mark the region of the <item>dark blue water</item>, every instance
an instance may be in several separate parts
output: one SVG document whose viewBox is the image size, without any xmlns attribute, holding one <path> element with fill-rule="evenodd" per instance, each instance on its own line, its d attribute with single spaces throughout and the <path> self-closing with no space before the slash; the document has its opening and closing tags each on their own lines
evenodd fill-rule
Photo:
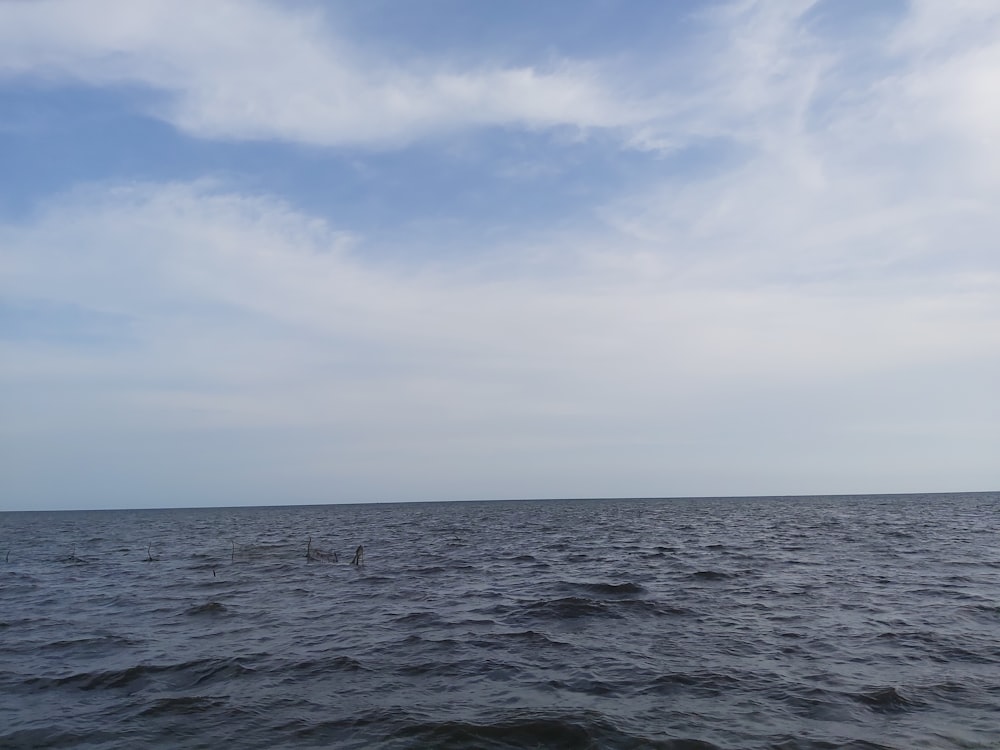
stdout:
<svg viewBox="0 0 1000 750">
<path fill-rule="evenodd" d="M 1000 494 L 887 497 L 631 501 L 571 501 L 0 514 L 0 748 L 98 748 L 550 748 L 1000 748 Z M 339 562 L 306 560 L 310 536 L 312 548 L 338 554 Z M 357 544 L 366 549 L 363 567 L 348 564 Z"/>
</svg>

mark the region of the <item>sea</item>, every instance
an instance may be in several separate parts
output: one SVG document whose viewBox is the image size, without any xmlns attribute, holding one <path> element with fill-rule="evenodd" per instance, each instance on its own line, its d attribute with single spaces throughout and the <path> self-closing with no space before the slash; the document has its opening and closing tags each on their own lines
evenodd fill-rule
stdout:
<svg viewBox="0 0 1000 750">
<path fill-rule="evenodd" d="M 921 748 L 1000 748 L 1000 493 L 928 495 L 515 501 L 113 511 L 0 513 L 0 748 L 567 748 L 660 748 L 672 750 L 911 750 Z"/>
</svg>

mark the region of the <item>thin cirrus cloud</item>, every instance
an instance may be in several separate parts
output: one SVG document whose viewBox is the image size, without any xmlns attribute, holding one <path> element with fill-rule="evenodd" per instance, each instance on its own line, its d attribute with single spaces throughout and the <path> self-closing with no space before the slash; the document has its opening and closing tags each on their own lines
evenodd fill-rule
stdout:
<svg viewBox="0 0 1000 750">
<path fill-rule="evenodd" d="M 319 145 L 402 145 L 427 135 L 481 126 L 610 128 L 620 130 L 628 145 L 670 152 L 700 140 L 722 137 L 773 153 L 789 151 L 789 140 L 822 123 L 825 110 L 865 99 L 881 101 L 885 125 L 896 136 L 918 138 L 937 128 L 980 137 L 980 145 L 995 150 L 996 97 L 992 95 L 1000 46 L 996 41 L 1000 15 L 992 3 L 949 3 L 946 13 L 934 2 L 915 2 L 891 25 L 883 21 L 874 35 L 853 31 L 853 39 L 825 32 L 820 21 L 837 6 L 810 0 L 792 3 L 744 2 L 705 6 L 700 47 L 675 52 L 667 48 L 656 60 L 595 61 L 556 59 L 543 64 L 459 66 L 433 56 L 389 62 L 340 37 L 319 10 L 293 12 L 264 2 L 195 4 L 158 0 L 130 3 L 112 0 L 83 4 L 60 0 L 0 4 L 0 77 L 95 86 L 138 86 L 160 94 L 160 99 L 142 106 L 186 132 L 202 138 L 287 140 Z"/>
<path fill-rule="evenodd" d="M 164 0 L 131 3 L 109 0 L 83 4 L 62 0 L 42 0 L 0 6 L 1 73 L 97 86 L 139 85 L 163 94 L 151 112 L 193 136 L 228 139 L 280 139 L 319 145 L 399 145 L 420 136 L 472 126 L 575 127 L 620 127 L 641 118 L 640 108 L 613 95 L 589 66 L 564 62 L 545 70 L 530 66 L 504 67 L 488 64 L 472 71 L 416 60 L 409 66 L 367 58 L 359 49 L 334 35 L 320 12 L 298 13 L 260 2 L 199 4 Z"/>
<path fill-rule="evenodd" d="M 768 4 L 744 3 L 724 7 L 715 37 L 731 50 L 706 69 L 705 78 L 715 84 L 691 96 L 685 132 L 736 141 L 746 147 L 739 158 L 708 177 L 669 176 L 640 191 L 626 191 L 600 208 L 605 219 L 656 257 L 664 269 L 725 283 L 840 284 L 887 282 L 886 292 L 903 283 L 939 287 L 968 282 L 977 290 L 995 284 L 997 266 L 993 240 L 1000 156 L 1000 112 L 991 93 L 1000 83 L 1000 11 L 991 3 L 954 4 L 913 3 L 902 17 L 882 18 L 873 33 L 866 27 L 845 37 L 824 30 L 835 3 Z"/>
</svg>

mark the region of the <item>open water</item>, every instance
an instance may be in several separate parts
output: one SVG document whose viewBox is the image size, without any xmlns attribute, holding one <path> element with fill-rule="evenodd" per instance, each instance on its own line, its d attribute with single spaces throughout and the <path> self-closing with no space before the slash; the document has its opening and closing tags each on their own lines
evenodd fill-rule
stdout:
<svg viewBox="0 0 1000 750">
<path fill-rule="evenodd" d="M 662 500 L 557 501 L 0 514 L 0 748 L 622 748 L 824 750 L 839 748 L 1000 748 L 1000 493 L 963 495 Z M 339 554 L 339 561 L 306 559 L 307 548 Z M 363 566 L 348 563 L 357 544 L 366 545 Z"/>
</svg>

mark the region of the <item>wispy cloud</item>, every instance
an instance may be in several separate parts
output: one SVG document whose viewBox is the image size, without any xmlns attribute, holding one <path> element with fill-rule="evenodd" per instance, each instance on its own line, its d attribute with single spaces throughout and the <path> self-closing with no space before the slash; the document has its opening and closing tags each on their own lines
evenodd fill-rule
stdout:
<svg viewBox="0 0 1000 750">
<path fill-rule="evenodd" d="M 943 439 L 960 429 L 976 435 L 987 427 L 977 405 L 997 371 L 1000 340 L 997 277 L 936 289 L 896 285 L 757 286 L 738 290 L 716 276 L 673 284 L 635 267 L 611 277 L 583 252 L 572 272 L 544 279 L 517 273 L 518 259 L 502 280 L 461 270 L 372 267 L 363 261 L 364 243 L 267 197 L 236 195 L 205 183 L 77 192 L 28 224 L 3 230 L 8 256 L 7 286 L 25 299 L 57 301 L 130 321 L 131 347 L 110 352 L 15 340 L 5 345 L 5 384 L 11 394 L 33 382 L 53 384 L 73 408 L 47 415 L 48 427 L 70 435 L 80 422 L 98 418 L 106 440 L 133 440 L 137 431 L 170 442 L 173 435 L 238 430 L 297 445 L 301 481 L 314 488 L 347 470 L 371 498 L 402 493 L 407 480 L 420 485 L 428 468 L 460 460 L 453 492 L 476 495 L 475 477 L 491 476 L 491 494 L 518 494 L 521 482 L 494 476 L 496 465 L 517 466 L 545 487 L 623 486 L 636 493 L 653 491 L 653 476 L 673 476 L 676 486 L 732 493 L 747 476 L 711 481 L 714 463 L 698 457 L 701 450 L 718 451 L 719 461 L 740 464 L 741 440 L 755 440 L 751 472 L 782 474 L 784 461 L 797 456 L 832 474 L 834 462 L 851 468 L 853 479 L 833 487 L 859 490 L 860 477 L 875 481 L 865 456 L 902 409 Z M 913 377 L 929 367 L 976 373 L 965 389 L 932 406 L 935 383 Z M 561 486 L 555 477 L 581 457 L 612 448 L 629 471 L 608 473 L 606 461 Z M 5 429 L 28 435 L 40 428 L 32 408 L 9 408 Z M 836 449 L 827 461 L 795 436 L 815 432 L 819 447 Z M 881 402 L 877 395 L 893 377 L 910 384 Z M 758 419 L 768 421 L 767 437 L 750 438 Z M 782 491 L 808 489 L 783 475 Z M 774 451 L 770 458 L 757 454 L 763 442 Z M 394 478 L 384 477 L 383 461 L 393 466 Z M 335 444 L 337 459 L 321 458 Z"/>
<path fill-rule="evenodd" d="M 690 143 L 701 134 L 736 141 L 744 148 L 731 162 L 699 178 L 687 170 L 623 195 L 603 209 L 607 219 L 658 258 L 665 272 L 695 277 L 706 272 L 742 284 L 870 283 L 877 280 L 946 285 L 953 279 L 992 278 L 999 266 L 991 241 L 998 191 L 996 162 L 1000 140 L 1000 113 L 988 91 L 1000 85 L 999 36 L 982 30 L 997 27 L 999 14 L 986 3 L 949 6 L 946 19 L 935 19 L 939 4 L 916 4 L 910 14 L 879 24 L 884 36 L 872 39 L 867 29 L 846 37 L 823 28 L 821 11 L 836 5 L 747 3 L 726 6 L 715 29 L 732 49 L 705 68 L 705 80 L 715 82 L 689 98 L 690 109 L 675 122 L 682 133 L 675 142 Z"/>
<path fill-rule="evenodd" d="M 995 153 L 998 114 L 995 95 L 1000 20 L 993 4 L 913 2 L 904 15 L 890 19 L 869 11 L 879 22 L 876 32 L 831 30 L 820 21 L 837 12 L 835 5 L 814 0 L 780 3 L 750 0 L 706 6 L 700 13 L 699 45 L 665 52 L 658 60 L 581 60 L 553 58 L 511 66 L 484 60 L 477 66 L 455 65 L 430 53 L 418 59 L 384 59 L 339 34 L 332 20 L 316 9 L 294 9 L 260 1 L 201 4 L 163 0 L 99 0 L 85 5 L 65 0 L 0 3 L 0 74 L 10 80 L 147 88 L 160 98 L 142 103 L 153 113 L 196 137 L 227 139 L 277 139 L 321 145 L 401 145 L 429 135 L 482 126 L 613 128 L 633 147 L 671 152 L 706 139 L 727 139 L 793 161 L 804 171 L 816 170 L 807 136 L 831 127 L 843 128 L 845 111 L 877 117 L 892 137 L 918 137 L 941 127 Z M 878 113 L 858 106 L 877 103 Z"/>
<path fill-rule="evenodd" d="M 215 2 L 209 5 L 165 0 L 101 0 L 83 5 L 66 0 L 0 4 L 0 73 L 57 82 L 145 86 L 163 95 L 151 111 L 194 136 L 227 139 L 281 139 L 321 145 L 400 144 L 422 136 L 473 126 L 574 127 L 607 127 L 632 122 L 641 116 L 638 107 L 612 94 L 590 66 L 559 61 L 546 66 L 503 67 L 485 61 L 478 69 L 457 68 L 433 59 L 391 61 L 372 58 L 332 30 L 321 13 L 296 11 L 260 2 Z"/>
</svg>

